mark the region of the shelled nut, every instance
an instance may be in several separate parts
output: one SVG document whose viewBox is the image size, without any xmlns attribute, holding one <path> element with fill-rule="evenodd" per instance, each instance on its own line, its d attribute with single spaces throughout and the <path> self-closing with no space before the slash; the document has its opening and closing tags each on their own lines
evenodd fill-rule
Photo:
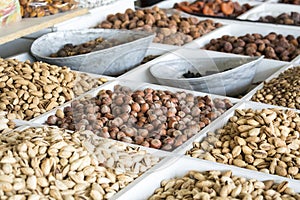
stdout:
<svg viewBox="0 0 300 200">
<path fill-rule="evenodd" d="M 58 112 L 64 114 L 49 116 L 46 123 L 50 125 L 55 125 L 72 130 L 90 130 L 102 137 L 114 139 L 158 149 L 171 150 L 179 146 L 220 115 L 233 105 L 228 99 L 221 100 L 217 98 L 213 100 L 207 96 L 203 97 L 184 92 L 179 92 L 173 93 L 169 91 L 165 91 L 148 88 L 142 90 L 132 91 L 128 87 L 116 85 L 113 92 L 110 90 L 101 90 L 96 97 L 91 98 L 87 97 L 80 100 L 73 101 L 70 106 L 66 107 Z"/>
<path fill-rule="evenodd" d="M 185 176 L 161 181 L 161 187 L 155 190 L 154 194 L 147 199 L 152 200 L 161 200 L 166 199 L 170 200 L 175 199 L 201 199 L 205 200 L 214 199 L 272 199 L 276 198 L 281 199 L 299 199 L 300 195 L 288 187 L 288 182 L 284 181 L 280 183 L 276 183 L 272 180 L 260 181 L 253 179 L 245 179 L 247 178 L 232 175 L 232 171 L 207 171 L 203 172 L 195 171 L 189 171 Z"/>
<path fill-rule="evenodd" d="M 186 18 L 182 17 L 178 14 L 173 14 L 169 16 L 162 10 L 157 7 L 152 7 L 154 8 L 149 9 L 133 11 L 132 9 L 127 9 L 125 13 L 118 13 L 114 15 L 112 14 L 108 15 L 105 21 L 96 26 L 99 28 L 139 30 L 143 30 L 151 32 L 156 33 L 156 38 L 155 36 L 154 42 L 174 45 L 182 45 L 191 41 L 221 26 L 222 24 L 213 22 L 212 20 L 208 20 L 200 21 L 197 18 L 193 17 Z"/>
<path fill-rule="evenodd" d="M 87 140 L 88 132 L 80 133 L 81 132 L 70 133 L 54 127 L 42 127 L 40 128 L 29 128 L 19 132 L 15 131 L 0 136 L 0 140 L 3 147 L 1 152 L 0 161 L 1 183 L 0 192 L 2 198 L 18 197 L 18 199 L 32 199 L 30 198 L 46 199 L 109 199 L 128 184 L 133 181 L 136 176 L 126 172 L 121 172 L 111 168 L 103 167 L 105 163 L 101 163 L 97 157 L 100 153 L 96 156 L 93 152 L 88 150 L 93 145 Z M 115 144 L 103 142 L 100 143 L 113 149 L 106 149 L 102 152 L 111 153 L 114 160 L 114 149 L 118 148 Z M 142 156 L 147 155 L 143 152 L 140 154 L 138 150 L 132 150 Z M 150 160 L 154 163 L 149 162 L 148 168 L 158 160 Z M 119 158 L 118 164 L 121 163 L 121 154 Z M 130 150 L 126 151 L 131 155 Z"/>
<path fill-rule="evenodd" d="M 174 3 L 174 8 L 191 14 L 195 14 L 206 15 L 222 17 L 235 18 L 253 7 L 253 6 L 249 5 L 248 3 L 240 5 L 238 2 L 232 2 L 231 0 L 227 1 L 218 0 L 215 0 L 211 1 L 206 1 L 208 2 L 202 1 L 196 1 L 192 3 L 187 2 L 185 1 L 178 3 Z"/>
<path fill-rule="evenodd" d="M 256 92 L 250 100 L 269 104 L 287 107 L 292 108 L 300 109 L 300 77 L 299 72 L 300 74 L 300 66 L 299 66 L 297 67 L 290 68 L 280 74 L 278 77 L 274 78 L 267 82 L 264 82 L 264 84 L 263 88 L 256 91 Z"/>
<path fill-rule="evenodd" d="M 258 110 L 248 109 L 241 110 L 237 109 L 234 116 L 231 117 L 226 125 L 222 128 L 217 130 L 215 133 L 209 132 L 205 138 L 199 142 L 194 142 L 193 148 L 187 151 L 186 154 L 194 157 L 237 166 L 253 170 L 257 170 L 263 172 L 298 179 L 300 179 L 300 174 L 299 170 L 300 164 L 300 158 L 299 153 L 300 143 L 299 126 L 300 118 L 299 114 L 291 110 L 267 109 Z"/>
<path fill-rule="evenodd" d="M 99 163 L 107 168 L 113 169 L 117 175 L 121 174 L 125 174 L 130 175 L 131 178 L 134 179 L 141 175 L 144 172 L 159 162 L 159 157 L 153 155 L 144 150 L 137 147 L 132 147 L 128 146 L 123 143 L 103 138 L 98 137 L 92 132 L 87 130 L 80 133 L 86 136 L 87 139 L 84 145 L 88 149 L 90 153 L 97 157 Z"/>
<path fill-rule="evenodd" d="M 300 39 L 299 35 L 297 38 L 291 35 L 284 36 L 281 34 L 279 34 L 272 32 L 264 36 L 258 33 L 248 34 L 239 37 L 233 36 L 225 35 L 220 38 L 210 40 L 210 42 L 204 46 L 204 49 L 229 53 L 239 54 L 253 56 L 259 56 L 263 55 L 267 58 L 272 59 L 286 61 L 290 61 L 300 54 L 300 45 L 299 43 Z"/>
</svg>

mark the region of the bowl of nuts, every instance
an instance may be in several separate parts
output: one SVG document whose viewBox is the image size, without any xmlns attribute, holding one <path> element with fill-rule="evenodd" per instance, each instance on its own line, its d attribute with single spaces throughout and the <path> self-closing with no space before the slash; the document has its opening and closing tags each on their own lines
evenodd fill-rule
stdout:
<svg viewBox="0 0 300 200">
<path fill-rule="evenodd" d="M 129 70 L 141 62 L 145 55 L 148 48 L 154 37 L 154 34 L 142 31 L 115 30 L 95 29 L 87 29 L 85 30 L 62 31 L 46 34 L 34 41 L 31 47 L 31 53 L 35 56 L 37 60 L 41 60 L 53 64 L 61 66 L 67 66 L 74 70 L 82 71 L 97 74 L 101 74 L 113 76 L 117 76 Z"/>
<path fill-rule="evenodd" d="M 168 61 L 158 62 L 154 64 L 150 67 L 150 71 L 160 84 L 176 87 L 222 95 L 229 96 L 236 96 L 245 92 L 251 84 L 256 72 L 256 66 L 263 58 L 263 56 L 259 57 L 226 57 L 206 58 L 180 59 Z"/>
</svg>

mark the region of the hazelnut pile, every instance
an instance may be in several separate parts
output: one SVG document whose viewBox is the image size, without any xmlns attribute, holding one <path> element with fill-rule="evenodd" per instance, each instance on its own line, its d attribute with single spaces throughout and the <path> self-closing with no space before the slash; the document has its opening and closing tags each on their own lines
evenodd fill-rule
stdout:
<svg viewBox="0 0 300 200">
<path fill-rule="evenodd" d="M 182 144 L 189 138 L 196 134 L 204 127 L 232 106 L 232 103 L 227 99 L 212 99 L 207 96 L 194 96 L 192 93 L 180 92 L 173 93 L 169 91 L 156 90 L 149 88 L 133 91 L 127 87 L 118 85 L 114 89 L 114 93 L 110 90 L 101 90 L 96 97 L 76 100 L 62 110 L 57 110 L 55 115 L 49 116 L 46 123 L 50 125 L 54 125 L 71 130 L 90 130 L 99 136 L 136 144 L 157 149 L 172 150 Z"/>
<path fill-rule="evenodd" d="M 300 13 L 296 12 L 291 12 L 291 14 L 285 13 L 283 13 L 277 16 L 278 17 L 273 17 L 272 15 L 268 15 L 263 17 L 260 17 L 258 21 L 270 23 L 280 24 L 291 25 L 300 25 Z"/>
<path fill-rule="evenodd" d="M 282 34 L 279 34 L 272 32 L 264 36 L 260 34 L 256 33 L 243 35 L 238 37 L 234 36 L 225 35 L 220 38 L 210 40 L 210 42 L 204 46 L 204 49 L 229 53 L 239 54 L 253 56 L 259 56 L 263 55 L 267 58 L 272 59 L 286 61 L 291 61 L 300 54 L 300 36 L 296 38 L 292 35 L 283 36 Z"/>
<path fill-rule="evenodd" d="M 135 11 L 131 9 L 127 9 L 125 13 L 110 14 L 104 21 L 97 26 L 97 28 L 114 29 L 142 30 L 154 33 L 156 33 L 156 36 L 153 42 L 174 45 L 182 45 L 191 41 L 221 26 L 222 24 L 213 22 L 212 20 L 208 20 L 200 21 L 197 18 L 193 17 L 186 18 L 182 17 L 178 14 L 173 14 L 169 16 L 162 10 L 157 7 L 150 8 L 152 9 L 139 10 Z"/>
<path fill-rule="evenodd" d="M 227 1 L 219 0 L 208 0 L 206 1 L 196 1 L 192 3 L 186 2 L 186 1 L 174 4 L 174 8 L 188 13 L 195 14 L 214 16 L 223 17 L 235 18 L 248 10 L 252 8 L 252 6 L 247 3 L 242 5 L 241 5 L 237 2 L 232 2 L 231 0 Z"/>
</svg>

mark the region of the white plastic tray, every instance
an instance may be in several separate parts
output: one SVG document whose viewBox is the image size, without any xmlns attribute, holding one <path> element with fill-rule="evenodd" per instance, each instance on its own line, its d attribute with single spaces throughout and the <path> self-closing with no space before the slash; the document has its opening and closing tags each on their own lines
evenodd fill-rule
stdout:
<svg viewBox="0 0 300 200">
<path fill-rule="evenodd" d="M 119 78 L 131 80 L 151 83 L 158 84 L 157 80 L 153 77 L 149 70 L 150 66 L 156 63 L 163 61 L 171 60 L 181 58 L 194 58 L 197 56 L 205 56 L 213 58 L 214 57 L 246 57 L 242 55 L 233 54 L 229 54 L 220 52 L 197 49 L 181 48 L 174 51 L 170 51 L 170 52 L 138 67 L 124 74 Z M 289 63 L 285 62 L 268 59 L 264 59 L 257 67 L 256 74 L 253 81 L 254 83 L 266 80 L 270 76 L 278 70 Z"/>
<path fill-rule="evenodd" d="M 144 178 L 139 180 L 135 182 L 135 185 L 131 185 L 124 190 L 115 195 L 112 199 L 147 199 L 154 193 L 155 189 L 159 188 L 161 181 L 177 177 L 181 177 L 185 175 L 188 171 L 193 170 L 202 171 L 215 170 L 226 171 L 231 170 L 235 176 L 244 177 L 248 179 L 256 179 L 260 181 L 273 180 L 278 183 L 285 181 L 289 181 L 289 187 L 293 188 L 296 192 L 300 192 L 300 182 L 286 178 L 274 175 L 270 175 L 263 173 L 250 170 L 222 164 L 209 161 L 191 158 L 183 156 L 185 157 L 176 157 L 164 163 L 151 169 L 152 173 Z"/>
<path fill-rule="evenodd" d="M 276 17 L 281 14 L 283 13 L 287 13 L 289 14 L 292 12 L 300 12 L 300 6 L 296 5 L 287 4 L 277 3 L 278 4 L 270 3 L 265 3 L 258 6 L 239 16 L 238 19 L 249 20 L 255 21 L 262 17 L 269 15 Z"/>
</svg>

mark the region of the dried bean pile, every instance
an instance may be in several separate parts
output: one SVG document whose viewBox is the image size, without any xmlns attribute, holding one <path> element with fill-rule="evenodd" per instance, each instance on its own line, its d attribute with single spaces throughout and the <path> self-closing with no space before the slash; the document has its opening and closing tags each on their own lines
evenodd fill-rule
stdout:
<svg viewBox="0 0 300 200">
<path fill-rule="evenodd" d="M 230 0 L 226 1 L 220 0 L 209 0 L 207 1 L 196 1 L 192 3 L 186 2 L 186 1 L 178 3 L 175 3 L 174 8 L 188 13 L 195 14 L 214 16 L 223 17 L 235 18 L 253 7 L 253 6 L 249 5 L 248 3 L 240 5 L 238 2 L 233 2 Z"/>
<path fill-rule="evenodd" d="M 0 178 L 1 182 L 0 193 L 2 198 L 9 199 L 83 199 L 108 199 L 132 181 L 137 175 L 128 173 L 105 167 L 106 162 L 102 163 L 98 160 L 99 155 L 115 158 L 114 153 L 121 152 L 122 147 L 118 148 L 115 143 L 106 143 L 98 140 L 97 144 L 103 144 L 107 149 L 102 149 L 92 145 L 86 138 L 85 134 L 81 135 L 79 132 L 69 133 L 60 129 L 51 127 L 43 127 L 41 128 L 30 128 L 20 132 L 11 132 L 5 135 L 0 136 L 1 145 L 2 145 L 0 156 Z M 126 149 L 120 157 L 131 155 Z M 153 163 L 150 162 L 148 168 L 159 159 L 150 159 Z M 136 160 L 130 164 L 140 163 L 140 161 Z M 114 161 L 118 164 L 122 163 L 120 159 L 119 161 Z M 139 155 L 143 156 L 147 154 L 142 152 Z M 138 154 L 140 151 L 132 149 Z M 95 155 L 93 151 L 97 152 Z M 90 152 L 87 147 L 91 150 Z"/>
<path fill-rule="evenodd" d="M 267 82 L 265 82 L 263 88 L 256 91 L 256 92 L 250 100 L 269 104 L 287 107 L 292 108 L 300 109 L 300 66 L 299 66 L 297 67 L 290 68 L 279 75 L 278 77 L 274 78 Z"/>
<path fill-rule="evenodd" d="M 300 13 L 296 12 L 291 12 L 291 14 L 285 13 L 283 13 L 277 16 L 278 17 L 273 17 L 272 15 L 268 15 L 263 17 L 260 17 L 258 21 L 272 23 L 280 24 L 293 25 L 300 25 Z"/>
<path fill-rule="evenodd" d="M 151 32 L 156 33 L 156 36 L 153 42 L 174 45 L 182 45 L 191 41 L 223 25 L 219 23 L 215 23 L 211 20 L 199 21 L 197 18 L 193 17 L 186 18 L 182 17 L 178 14 L 174 14 L 169 16 L 162 10 L 157 7 L 153 7 L 152 9 L 149 9 L 133 11 L 132 9 L 127 9 L 125 13 L 118 13 L 114 15 L 112 14 L 108 15 L 105 21 L 104 21 L 97 26 L 98 28 L 115 29 L 143 30 Z"/>
<path fill-rule="evenodd" d="M 213 100 L 207 96 L 203 97 L 194 95 L 190 93 L 180 92 L 173 93 L 169 91 L 156 90 L 149 88 L 142 90 L 133 91 L 127 87 L 118 85 L 114 89 L 114 93 L 110 90 L 101 90 L 96 97 L 89 99 L 84 99 L 73 101 L 70 106 L 66 107 L 62 110 L 58 109 L 56 114 L 48 117 L 47 122 L 50 125 L 54 125 L 71 130 L 90 130 L 101 137 L 110 138 L 127 142 L 159 149 L 171 150 L 179 146 L 205 126 L 215 119 L 233 105 L 228 99 L 221 100 L 217 98 Z"/>
<path fill-rule="evenodd" d="M 241 177 L 232 175 L 232 171 L 227 171 L 223 172 L 219 171 L 208 171 L 202 172 L 194 171 L 190 171 L 183 177 L 174 178 L 169 180 L 165 180 L 161 182 L 161 187 L 155 190 L 154 194 L 147 199 L 152 200 L 158 200 L 193 199 L 209 200 L 212 199 L 255 199 L 259 200 L 266 199 L 291 199 L 295 200 L 300 198 L 300 194 L 294 192 L 294 190 L 288 187 L 288 182 L 286 181 L 279 183 L 275 183 L 272 180 L 260 181 L 253 179 L 248 179 Z"/>
<path fill-rule="evenodd" d="M 300 35 L 297 38 L 291 35 L 284 36 L 281 34 L 279 34 L 272 32 L 264 36 L 258 33 L 248 34 L 239 37 L 226 35 L 222 36 L 221 38 L 213 39 L 207 44 L 204 47 L 204 49 L 229 53 L 239 54 L 253 56 L 259 56 L 263 55 L 267 58 L 272 59 L 286 61 L 290 61 L 300 54 Z"/>
<path fill-rule="evenodd" d="M 209 132 L 204 140 L 200 142 L 195 142 L 192 149 L 188 150 L 185 154 L 195 157 L 232 165 L 249 169 L 291 178 L 300 179 L 300 155 L 299 151 L 300 145 L 300 115 L 291 110 L 266 109 L 260 110 L 244 109 L 246 110 L 236 110 L 235 115 L 231 117 L 226 125 L 222 128 L 217 130 L 215 133 Z"/>
</svg>

